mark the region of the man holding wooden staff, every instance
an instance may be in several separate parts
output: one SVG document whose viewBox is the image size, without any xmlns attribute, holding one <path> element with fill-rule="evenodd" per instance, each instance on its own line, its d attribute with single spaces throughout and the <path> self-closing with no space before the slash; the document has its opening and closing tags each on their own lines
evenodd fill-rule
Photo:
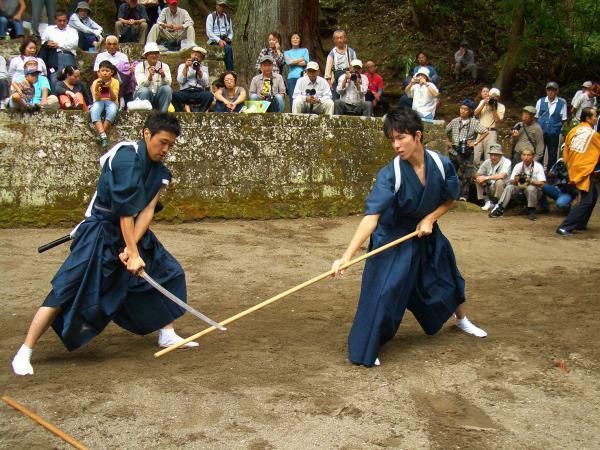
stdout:
<svg viewBox="0 0 600 450">
<path fill-rule="evenodd" d="M 180 125 L 175 116 L 164 113 L 155 113 L 147 118 L 143 128 L 143 139 L 137 142 L 121 142 L 101 158 L 102 172 L 85 220 L 76 228 L 70 254 L 52 281 L 52 290 L 34 317 L 24 342 L 12 362 L 13 371 L 18 375 L 34 374 L 30 361 L 33 346 L 51 324 L 69 352 L 79 348 L 99 334 L 111 320 L 127 330 L 142 335 L 159 330 L 159 346 L 166 347 L 182 341 L 173 328 L 173 322 L 185 312 L 182 308 L 171 302 L 137 275 L 146 276 L 145 270 L 165 288 L 180 299 L 186 299 L 185 273 L 179 264 L 149 229 L 160 194 L 171 179 L 171 173 L 162 162 L 180 134 Z M 187 347 L 199 346 L 194 342 L 188 342 Z"/>
<path fill-rule="evenodd" d="M 457 267 L 452 247 L 437 225 L 438 219 L 447 212 L 459 195 L 459 181 L 454 168 L 447 158 L 424 148 L 423 124 L 417 113 L 410 109 L 391 110 L 384 120 L 384 130 L 398 156 L 379 172 L 374 186 L 366 201 L 365 214 L 343 256 L 333 263 L 332 270 L 337 276 L 343 273 L 342 266 L 348 263 L 365 240 L 370 237 L 369 250 L 375 249 L 417 230 L 419 239 L 412 239 L 368 259 L 364 270 L 359 304 L 349 338 L 349 359 L 352 363 L 369 367 L 379 364 L 380 347 L 393 338 L 399 327 L 406 309 L 412 312 L 426 333 L 430 335 L 436 333 L 452 315 L 456 316 L 457 326 L 466 333 L 485 338 L 487 333 L 470 322 L 465 315 L 464 281 Z"/>
</svg>

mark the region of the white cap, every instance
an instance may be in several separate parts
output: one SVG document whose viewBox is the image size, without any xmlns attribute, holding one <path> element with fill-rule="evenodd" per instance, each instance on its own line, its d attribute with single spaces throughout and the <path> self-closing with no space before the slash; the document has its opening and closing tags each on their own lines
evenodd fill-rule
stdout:
<svg viewBox="0 0 600 450">
<path fill-rule="evenodd" d="M 310 61 L 306 66 L 306 70 L 314 70 L 318 71 L 319 70 L 319 66 L 317 62 L 313 61 Z"/>
<path fill-rule="evenodd" d="M 593 87 L 593 83 L 590 81 L 584 81 L 586 82 L 582 83 L 582 87 L 588 88 L 592 88 Z"/>
<path fill-rule="evenodd" d="M 358 66 L 362 68 L 363 66 L 362 61 L 358 59 L 356 59 L 351 61 L 350 66 L 353 67 Z"/>
<path fill-rule="evenodd" d="M 194 46 L 190 51 L 200 53 L 206 56 L 207 52 L 207 50 L 202 47 L 198 46 Z"/>
<path fill-rule="evenodd" d="M 425 67 L 424 67 L 419 68 L 419 69 L 415 75 L 419 75 L 421 74 L 426 76 L 429 81 L 430 75 L 430 74 L 429 70 Z"/>
<path fill-rule="evenodd" d="M 497 88 L 493 88 L 489 90 L 489 93 L 490 97 L 500 97 L 500 90 Z"/>
<path fill-rule="evenodd" d="M 143 53 L 143 55 L 144 57 L 147 53 L 160 52 L 158 45 L 154 42 L 150 42 L 145 45 Z"/>
</svg>

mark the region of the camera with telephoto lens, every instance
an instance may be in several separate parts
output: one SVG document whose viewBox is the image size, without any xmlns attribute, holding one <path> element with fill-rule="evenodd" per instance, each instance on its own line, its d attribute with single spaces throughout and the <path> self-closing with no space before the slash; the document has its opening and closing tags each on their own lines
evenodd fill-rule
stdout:
<svg viewBox="0 0 600 450">
<path fill-rule="evenodd" d="M 496 98 L 490 98 L 488 101 L 488 105 L 492 108 L 496 108 L 498 104 L 498 102 Z"/>
<path fill-rule="evenodd" d="M 470 156 L 473 152 L 473 147 L 469 146 L 468 146 L 466 138 L 462 140 L 460 140 L 458 145 L 453 146 L 454 151 L 460 156 L 467 157 L 465 156 Z"/>
<path fill-rule="evenodd" d="M 349 69 L 350 74 L 350 80 L 354 82 L 355 81 L 357 80 L 357 73 L 353 70 L 355 69 Z"/>
<path fill-rule="evenodd" d="M 530 176 L 524 173 L 522 173 L 518 175 L 517 182 L 517 187 L 522 190 L 526 189 L 529 186 L 530 182 Z"/>
<path fill-rule="evenodd" d="M 195 58 L 192 62 L 192 68 L 197 71 L 201 67 L 201 63 L 197 60 Z"/>
<path fill-rule="evenodd" d="M 307 96 L 314 97 L 316 94 L 316 90 L 314 89 L 306 89 L 305 94 Z"/>
</svg>

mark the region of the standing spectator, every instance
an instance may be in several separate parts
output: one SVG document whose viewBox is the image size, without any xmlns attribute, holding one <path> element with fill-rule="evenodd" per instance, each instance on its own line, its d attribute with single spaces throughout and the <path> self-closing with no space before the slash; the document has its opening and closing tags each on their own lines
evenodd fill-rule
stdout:
<svg viewBox="0 0 600 450">
<path fill-rule="evenodd" d="M 48 20 L 48 25 L 55 22 L 57 10 L 57 0 L 31 0 L 31 12 L 32 20 L 31 24 L 32 28 L 32 33 L 34 37 L 40 37 L 39 29 L 39 25 L 42 11 L 45 6 Z"/>
<path fill-rule="evenodd" d="M 368 90 L 365 97 L 365 101 L 371 101 L 373 114 L 379 105 L 384 115 L 389 111 L 389 101 L 384 95 L 384 85 L 382 77 L 377 72 L 377 67 L 373 61 L 369 60 L 365 65 L 366 72 L 365 75 L 368 80 Z"/>
<path fill-rule="evenodd" d="M 491 144 L 489 151 L 489 159 L 486 159 L 477 171 L 475 179 L 478 200 L 484 200 L 485 202 L 481 209 L 487 211 L 492 208 L 502 195 L 507 182 L 511 167 L 511 161 L 503 155 L 501 144 Z"/>
<path fill-rule="evenodd" d="M 22 16 L 26 9 L 26 5 L 24 0 L 5 0 L 0 3 L 0 40 L 4 39 L 7 34 L 10 26 L 13 31 L 12 35 L 17 38 L 22 38 L 24 35 Z"/>
<path fill-rule="evenodd" d="M 9 96 L 10 90 L 10 83 L 9 79 L 6 65 L 6 61 L 2 55 L 0 55 L 0 108 L 4 108 L 4 100 Z"/>
<path fill-rule="evenodd" d="M 331 97 L 331 91 L 326 80 L 318 75 L 319 71 L 319 66 L 317 62 L 311 61 L 306 65 L 306 75 L 300 78 L 295 85 L 295 89 L 293 93 L 294 99 L 294 108 L 292 112 L 298 114 L 303 113 L 333 115 L 334 109 L 334 103 Z"/>
<path fill-rule="evenodd" d="M 125 62 L 129 63 L 129 59 L 127 55 L 119 51 L 119 41 L 117 37 L 113 35 L 106 36 L 105 46 L 106 50 L 98 54 L 95 59 L 94 66 L 94 71 L 99 71 L 99 66 L 102 61 L 108 61 L 112 63 L 115 67 L 121 62 Z"/>
<path fill-rule="evenodd" d="M 120 42 L 137 42 L 144 45 L 146 41 L 146 36 L 148 29 L 148 15 L 144 6 L 139 4 L 137 0 L 127 0 L 127 2 L 121 4 L 118 10 L 118 17 L 115 26 L 115 32 Z"/>
<path fill-rule="evenodd" d="M 439 92 L 437 88 L 429 79 L 429 71 L 425 68 L 421 68 L 406 87 L 405 92 L 412 100 L 412 109 L 416 111 L 421 117 L 425 121 L 431 122 L 434 119 L 437 106 L 437 99 Z"/>
<path fill-rule="evenodd" d="M 556 97 L 560 86 L 555 82 L 549 82 L 546 86 L 546 90 L 547 96 L 539 99 L 536 104 L 536 117 L 544 133 L 543 135 L 545 147 L 545 154 L 547 151 L 547 167 L 549 168 L 554 165 L 558 157 L 558 150 L 560 135 L 563 124 L 567 119 L 567 103 L 564 98 Z M 539 161 L 543 164 L 544 158 Z"/>
<path fill-rule="evenodd" d="M 357 59 L 351 61 L 351 68 L 344 73 L 338 80 L 337 91 L 339 99 L 334 101 L 334 110 L 336 115 L 356 115 L 372 117 L 372 103 L 365 100 L 366 94 L 368 90 L 368 80 L 366 76 L 362 74 L 362 62 Z"/>
<path fill-rule="evenodd" d="M 231 71 L 227 71 L 222 76 L 222 80 L 223 86 L 214 92 L 214 96 L 216 100 L 215 112 L 229 113 L 230 112 L 240 112 L 247 97 L 246 90 L 242 87 L 237 85 L 237 75 Z"/>
<path fill-rule="evenodd" d="M 50 94 L 50 84 L 47 77 L 42 75 L 36 61 L 34 60 L 27 60 L 24 65 L 24 76 L 14 76 L 12 86 L 16 86 L 25 80 L 25 76 L 28 72 L 31 74 L 38 72 L 37 77 L 33 85 L 34 90 L 32 99 L 28 99 L 28 104 L 31 105 L 34 111 L 41 108 L 46 109 L 58 109 L 58 100 L 56 96 Z M 14 103 L 11 97 L 11 107 L 16 107 Z M 20 89 L 15 89 L 18 94 Z"/>
<path fill-rule="evenodd" d="M 446 127 L 446 132 L 448 139 L 449 156 L 456 170 L 460 185 L 460 196 L 459 200 L 466 201 L 469 197 L 470 186 L 473 179 L 474 165 L 473 161 L 474 149 L 487 135 L 487 129 L 481 125 L 477 119 L 473 117 L 474 104 L 470 99 L 466 99 L 461 102 L 459 110 L 459 117 L 450 121 Z"/>
<path fill-rule="evenodd" d="M 563 158 L 559 158 L 553 167 L 548 172 L 547 177 L 547 181 L 544 185 L 542 190 L 544 195 L 553 199 L 558 209 L 568 213 L 571 206 L 571 202 L 577 197 L 578 192 L 574 185 L 569 182 L 568 168 Z"/>
<path fill-rule="evenodd" d="M 87 86 L 80 78 L 80 71 L 77 67 L 71 66 L 67 66 L 60 71 L 57 77 L 57 81 L 54 94 L 58 96 L 61 109 L 71 109 L 88 111 L 88 105 L 92 104 L 93 100 Z"/>
<path fill-rule="evenodd" d="M 513 169 L 510 182 L 506 187 L 499 201 L 490 212 L 489 216 L 493 218 L 501 217 L 508 206 L 511 200 L 519 196 L 519 194 L 524 195 L 527 207 L 527 213 L 529 220 L 536 220 L 536 210 L 540 202 L 542 194 L 542 189 L 546 180 L 543 167 L 540 163 L 534 161 L 534 150 L 531 148 L 524 148 L 521 153 L 522 162 L 518 163 Z"/>
<path fill-rule="evenodd" d="M 36 56 L 38 49 L 37 42 L 31 38 L 25 38 L 22 42 L 19 48 L 20 56 L 11 59 L 8 70 L 8 75 L 11 80 L 16 76 L 24 76 L 24 63 L 27 61 L 32 59 L 37 61 L 38 68 L 44 76 L 48 75 L 46 66 L 43 60 Z"/>
<path fill-rule="evenodd" d="M 78 44 L 79 48 L 85 51 L 89 50 L 96 51 L 99 47 L 103 39 L 102 35 L 103 31 L 102 27 L 99 25 L 89 17 L 91 10 L 87 2 L 82 1 L 78 3 L 75 13 L 70 16 L 69 25 L 77 31 L 79 38 Z"/>
<path fill-rule="evenodd" d="M 413 68 L 412 75 L 415 76 L 421 68 L 426 68 L 430 75 L 431 82 L 438 86 L 439 86 L 440 78 L 439 74 L 437 72 L 436 68 L 428 63 L 428 58 L 425 52 L 422 49 L 417 55 L 417 66 Z"/>
<path fill-rule="evenodd" d="M 293 32 L 290 37 L 290 49 L 284 52 L 284 56 L 285 62 L 288 67 L 288 91 L 290 98 L 290 111 L 293 111 L 293 106 L 295 87 L 298 80 L 303 76 L 303 72 L 310 60 L 308 49 L 304 48 L 300 48 L 301 42 L 301 35 L 297 32 Z"/>
<path fill-rule="evenodd" d="M 271 102 L 268 112 L 283 112 L 285 107 L 284 100 L 286 89 L 284 81 L 282 76 L 273 72 L 274 61 L 270 55 L 263 55 L 260 60 L 260 66 L 261 74 L 255 76 L 251 81 L 249 90 L 250 100 L 261 100 Z"/>
<path fill-rule="evenodd" d="M 580 116 L 583 109 L 587 107 L 596 107 L 597 101 L 593 88 L 594 84 L 590 81 L 587 81 L 582 84 L 582 89 L 575 94 L 571 103 L 572 107 L 572 115 L 575 120 L 580 121 Z"/>
<path fill-rule="evenodd" d="M 259 53 L 256 63 L 256 68 L 257 72 L 260 72 L 260 61 L 263 56 L 270 56 L 274 62 L 273 67 L 273 73 L 283 75 L 283 68 L 285 61 L 283 52 L 281 49 L 281 35 L 277 32 L 274 31 L 269 33 L 268 38 L 268 47 L 262 49 Z"/>
<path fill-rule="evenodd" d="M 147 38 L 147 43 L 154 43 L 163 42 L 167 48 L 177 48 L 177 44 L 180 44 L 181 49 L 186 49 L 195 45 L 195 36 L 194 23 L 189 13 L 184 9 L 178 7 L 179 0 L 167 0 L 168 7 L 162 10 L 155 25 L 151 28 Z"/>
<path fill-rule="evenodd" d="M 76 66 L 76 53 L 79 41 L 78 31 L 68 25 L 67 13 L 61 10 L 56 13 L 55 20 L 55 25 L 47 27 L 42 36 L 42 41 L 43 45 L 41 53 L 48 69 L 50 76 L 51 85 L 55 84 L 57 72 L 68 65 Z"/>
<path fill-rule="evenodd" d="M 172 99 L 171 76 L 170 67 L 158 59 L 160 55 L 157 43 L 150 42 L 145 45 L 143 55 L 146 61 L 143 61 L 135 67 L 135 76 L 137 87 L 133 97 L 143 100 L 147 100 L 151 102 L 154 108 L 162 112 L 167 112 Z"/>
<path fill-rule="evenodd" d="M 334 46 L 327 56 L 325 72 L 325 78 L 328 82 L 332 90 L 332 96 L 334 100 L 338 100 L 339 96 L 337 89 L 339 78 L 347 72 L 351 66 L 351 61 L 358 59 L 355 51 L 346 44 L 346 34 L 344 30 L 338 29 L 333 34 L 333 40 Z"/>
<path fill-rule="evenodd" d="M 210 89 L 210 85 L 208 68 L 202 63 L 208 51 L 201 47 L 193 47 L 190 56 L 184 63 L 180 64 L 178 69 L 177 80 L 180 86 L 180 90 L 173 93 L 172 101 L 176 112 L 190 112 L 190 105 L 197 105 L 199 108 L 199 112 L 206 112 L 209 108 L 213 101 L 214 96 Z"/>
<path fill-rule="evenodd" d="M 484 140 L 475 148 L 474 161 L 475 166 L 479 167 L 483 155 L 483 160 L 487 160 L 489 156 L 489 149 L 491 145 L 497 143 L 497 127 L 503 121 L 505 113 L 505 106 L 499 101 L 500 95 L 500 90 L 496 88 L 489 89 L 488 87 L 484 87 L 481 92 L 482 99 L 474 112 L 475 116 L 484 127 L 488 129 L 488 134 Z"/>
<path fill-rule="evenodd" d="M 542 128 L 537 122 L 535 116 L 536 112 L 536 108 L 532 106 L 525 106 L 522 110 L 521 122 L 518 122 L 513 128 L 511 133 L 513 146 L 512 153 L 512 160 L 515 165 L 522 160 L 520 154 L 524 148 L 533 148 L 535 152 L 535 161 L 542 163 L 544 152 L 544 134 Z"/>
<path fill-rule="evenodd" d="M 224 50 L 226 71 L 234 71 L 232 43 L 233 35 L 232 19 L 224 12 L 228 2 L 224 0 L 217 0 L 216 5 L 216 10 L 207 16 L 206 21 L 206 34 L 208 37 L 208 45 L 217 45 Z"/>
<path fill-rule="evenodd" d="M 456 81 L 460 80 L 466 73 L 470 74 L 474 83 L 477 79 L 477 67 L 475 63 L 474 51 L 468 48 L 468 43 L 463 40 L 460 45 L 459 50 L 455 52 L 455 67 L 454 71 Z"/>
<path fill-rule="evenodd" d="M 110 144 L 107 133 L 112 124 L 115 121 L 118 110 L 119 86 L 119 82 L 114 76 L 116 73 L 116 69 L 109 61 L 102 61 L 97 74 L 98 78 L 92 83 L 91 89 L 94 102 L 90 109 L 90 116 L 98 134 L 98 139 L 104 149 Z M 106 117 L 102 120 L 102 114 Z"/>
<path fill-rule="evenodd" d="M 139 0 L 140 5 L 144 6 L 148 16 L 148 28 L 151 28 L 157 22 L 159 15 L 159 7 L 164 6 L 164 0 Z"/>
<path fill-rule="evenodd" d="M 574 230 L 585 231 L 598 197 L 598 188 L 592 179 L 594 170 L 598 168 L 598 163 L 600 159 L 600 135 L 592 129 L 597 123 L 597 109 L 587 107 L 581 111 L 581 124 L 573 128 L 566 137 L 563 155 L 567 164 L 570 182 L 578 189 L 580 196 L 580 202 L 573 207 L 556 231 L 559 235 L 570 235 Z"/>
</svg>

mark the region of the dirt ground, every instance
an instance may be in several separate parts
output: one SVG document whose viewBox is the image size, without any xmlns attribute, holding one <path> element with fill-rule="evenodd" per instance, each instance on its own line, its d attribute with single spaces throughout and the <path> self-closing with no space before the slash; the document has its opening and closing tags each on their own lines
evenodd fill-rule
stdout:
<svg viewBox="0 0 600 450">
<path fill-rule="evenodd" d="M 600 398 L 600 298 L 600 213 L 596 212 L 587 232 L 566 239 L 553 234 L 560 216 L 543 216 L 535 224 L 518 215 L 490 221 L 483 213 L 452 212 L 442 219 L 442 228 L 452 242 L 467 285 L 469 316 L 490 333 L 486 340 L 464 335 L 450 322 L 435 336 L 427 337 L 408 313 L 396 338 L 381 350 L 382 367 L 370 369 L 353 366 L 346 361 L 346 340 L 357 302 L 363 265 L 355 267 L 341 281 L 326 280 L 230 325 L 227 333 L 212 333 L 201 339 L 199 349 L 177 351 L 156 360 L 156 336 L 136 337 L 113 325 L 83 349 L 68 354 L 52 331 L 46 334 L 34 351 L 34 377 L 13 377 L 9 363 L 24 336 L 30 318 L 48 291 L 49 281 L 67 254 L 67 245 L 38 256 L 36 247 L 66 233 L 63 229 L 31 230 L 0 230 L 0 348 L 2 394 L 11 396 L 92 448 L 148 449 L 193 448 L 293 449 L 322 448 L 599 448 Z M 155 226 L 154 231 L 187 270 L 190 303 L 219 321 L 328 269 L 348 243 L 359 217 L 331 219 L 208 222 Z M 7 406 L 0 405 L 0 448 L 67 448 L 62 442 Z M 178 322 L 179 333 L 187 337 L 205 326 L 188 314 Z M 562 369 L 552 363 L 556 357 L 566 364 Z"/>
</svg>

